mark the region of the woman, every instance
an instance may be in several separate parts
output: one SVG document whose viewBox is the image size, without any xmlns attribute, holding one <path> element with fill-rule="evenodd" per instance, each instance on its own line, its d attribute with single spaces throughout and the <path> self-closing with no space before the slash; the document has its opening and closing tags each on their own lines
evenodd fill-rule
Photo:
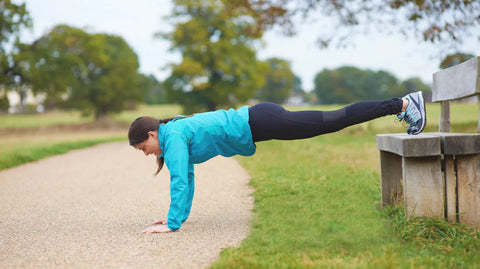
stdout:
<svg viewBox="0 0 480 269">
<path fill-rule="evenodd" d="M 139 117 L 132 123 L 128 134 L 130 145 L 142 151 L 147 155 L 153 154 L 157 156 L 158 164 L 157 175 L 165 163 L 170 171 L 170 189 L 171 201 L 167 219 L 162 219 L 154 222 L 152 226 L 142 232 L 147 233 L 160 233 L 177 231 L 189 215 L 194 192 L 194 164 L 201 163 L 215 156 L 220 155 L 228 157 L 235 155 L 251 156 L 255 153 L 256 147 L 254 143 L 274 139 L 284 140 L 303 139 L 337 131 L 346 127 L 388 115 L 395 115 L 409 124 L 407 133 L 415 135 L 420 133 L 424 129 L 426 122 L 425 106 L 421 91 L 399 98 L 382 101 L 368 101 L 356 103 L 335 111 L 303 111 L 291 112 L 278 105 L 271 103 L 261 103 L 251 107 L 245 106 L 237 110 L 231 109 L 195 114 L 188 117 L 177 117 L 169 119 L 160 120 L 150 117 Z"/>
</svg>

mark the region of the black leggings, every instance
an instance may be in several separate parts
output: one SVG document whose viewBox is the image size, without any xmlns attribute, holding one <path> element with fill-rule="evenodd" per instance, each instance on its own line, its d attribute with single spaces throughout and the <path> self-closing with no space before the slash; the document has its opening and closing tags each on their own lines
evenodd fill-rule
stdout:
<svg viewBox="0 0 480 269">
<path fill-rule="evenodd" d="M 338 131 L 349 126 L 375 119 L 380 117 L 399 113 L 401 111 L 403 102 L 399 97 L 394 99 L 382 101 L 367 101 L 355 103 L 338 110 L 332 111 L 300 111 L 292 112 L 284 109 L 283 107 L 273 103 L 260 103 L 249 108 L 249 123 L 253 138 L 253 142 L 259 142 L 273 139 L 286 140 L 303 139 Z"/>
</svg>

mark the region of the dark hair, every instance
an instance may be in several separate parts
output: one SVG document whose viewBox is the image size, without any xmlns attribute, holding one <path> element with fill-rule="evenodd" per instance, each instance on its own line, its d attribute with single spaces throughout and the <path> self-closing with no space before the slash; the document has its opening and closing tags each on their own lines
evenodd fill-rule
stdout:
<svg viewBox="0 0 480 269">
<path fill-rule="evenodd" d="M 129 142 L 131 146 L 134 146 L 148 139 L 148 132 L 151 131 L 157 131 L 159 127 L 160 122 L 161 121 L 152 117 L 138 117 L 131 125 L 128 134 Z"/>
<path fill-rule="evenodd" d="M 183 116 L 178 116 L 172 118 L 162 119 L 158 119 L 151 117 L 140 117 L 134 120 L 131 125 L 128 134 L 129 142 L 132 147 L 148 139 L 148 132 L 153 131 L 158 131 L 159 125 L 161 124 L 165 124 L 174 119 L 186 118 Z M 164 159 L 165 158 L 161 157 L 157 158 L 157 162 L 158 166 L 157 170 L 154 175 L 156 175 L 160 172 L 163 167 L 164 163 Z"/>
</svg>

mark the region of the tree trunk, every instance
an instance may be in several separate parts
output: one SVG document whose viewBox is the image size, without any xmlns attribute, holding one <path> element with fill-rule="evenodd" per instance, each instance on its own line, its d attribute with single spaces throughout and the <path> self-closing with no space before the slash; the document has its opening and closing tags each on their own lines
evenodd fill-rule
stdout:
<svg viewBox="0 0 480 269">
<path fill-rule="evenodd" d="M 16 90 L 19 96 L 18 112 L 19 114 L 23 114 L 25 111 L 25 104 L 27 93 L 27 92 L 24 88 L 24 87 L 20 85 L 21 86 L 17 86 L 17 90 Z"/>
</svg>

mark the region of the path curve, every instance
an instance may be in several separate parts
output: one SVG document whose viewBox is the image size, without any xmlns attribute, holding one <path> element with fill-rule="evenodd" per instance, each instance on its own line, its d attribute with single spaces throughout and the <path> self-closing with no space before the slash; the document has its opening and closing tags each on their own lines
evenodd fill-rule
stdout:
<svg viewBox="0 0 480 269">
<path fill-rule="evenodd" d="M 154 158 L 146 158 L 143 153 L 128 146 L 125 142 L 100 145 L 56 156 L 0 172 L 0 268 L 17 268 L 126 267 L 145 268 L 203 268 L 214 262 L 222 248 L 239 245 L 248 233 L 253 201 L 248 173 L 232 158 L 217 157 L 203 164 L 196 165 L 196 189 L 191 216 L 177 233 L 145 235 L 140 233 L 152 220 L 167 216 L 169 201 L 169 179 L 167 170 L 161 172 L 157 177 L 152 176 L 155 169 Z"/>
</svg>

